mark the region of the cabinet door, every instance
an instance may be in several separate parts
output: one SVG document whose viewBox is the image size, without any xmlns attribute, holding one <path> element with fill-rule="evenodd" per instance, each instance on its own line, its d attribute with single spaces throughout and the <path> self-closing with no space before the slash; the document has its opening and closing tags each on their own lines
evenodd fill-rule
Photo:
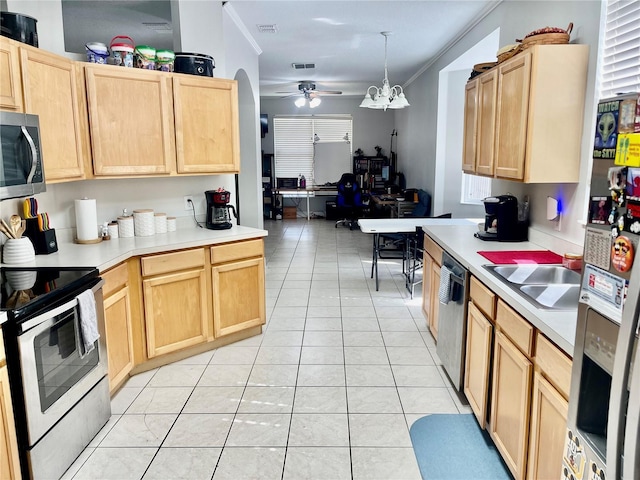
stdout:
<svg viewBox="0 0 640 480">
<path fill-rule="evenodd" d="M 173 111 L 170 80 L 171 76 L 165 73 L 103 65 L 87 65 L 85 71 L 88 107 L 89 113 L 94 172 L 96 176 L 129 176 L 171 173 L 175 167 L 175 145 Z"/>
<path fill-rule="evenodd" d="M 422 312 L 428 326 L 430 325 L 431 299 L 431 289 L 433 288 L 431 274 L 433 266 L 433 261 L 430 255 L 425 251 L 423 254 L 423 272 L 422 295 Z"/>
<path fill-rule="evenodd" d="M 175 75 L 173 82 L 175 117 L 175 127 L 178 173 L 239 173 L 239 128 L 237 82 L 232 80 L 215 79 L 186 75 Z"/>
<path fill-rule="evenodd" d="M 478 78 L 478 100 L 476 158 L 476 172 L 479 174 L 493 176 L 494 172 L 494 139 L 496 112 L 497 78 L 497 71 L 493 70 L 482 75 Z"/>
<path fill-rule="evenodd" d="M 215 337 L 218 337 L 263 324 L 265 323 L 265 296 L 264 273 L 264 258 L 255 258 L 212 266 L 213 312 Z"/>
<path fill-rule="evenodd" d="M 508 467 L 516 480 L 523 479 L 525 475 L 527 443 L 529 430 L 529 419 L 532 365 L 525 355 L 518 350 L 502 332 L 498 331 L 495 338 L 492 393 L 491 402 L 490 434 Z"/>
<path fill-rule="evenodd" d="M 438 295 L 440 280 L 440 276 L 441 267 L 435 261 L 432 263 L 431 276 L 430 306 L 429 321 L 429 328 L 435 340 L 437 341 L 438 330 L 439 300 Z"/>
<path fill-rule="evenodd" d="M 529 462 L 527 470 L 527 478 L 531 480 L 551 478 L 557 478 L 557 474 L 561 471 L 564 445 L 565 441 L 568 404 L 564 397 L 537 371 L 534 376 L 533 390 L 531 430 L 529 444 Z"/>
<path fill-rule="evenodd" d="M 18 48 L 16 44 L 5 37 L 0 37 L 0 109 L 23 112 L 23 106 L 21 76 L 20 72 Z"/>
<path fill-rule="evenodd" d="M 467 82 L 465 89 L 464 131 L 463 136 L 463 157 L 462 168 L 465 173 L 472 174 L 476 172 L 476 146 L 478 110 L 477 108 L 478 98 L 478 79 Z"/>
<path fill-rule="evenodd" d="M 15 427 L 6 365 L 0 368 L 0 479 L 16 479 L 20 478 L 20 470 Z"/>
<path fill-rule="evenodd" d="M 111 392 L 127 377 L 134 364 L 134 356 L 132 336 L 130 292 L 128 286 L 123 286 L 120 290 L 104 299 L 106 340 L 108 359 L 108 372 Z"/>
<path fill-rule="evenodd" d="M 147 351 L 149 358 L 205 342 L 208 335 L 208 320 L 207 293 L 205 272 L 205 268 L 165 274 L 143 280 L 143 291 L 146 329 Z"/>
<path fill-rule="evenodd" d="M 520 180 L 524 179 L 524 171 L 528 112 L 531 68 L 531 53 L 523 52 L 512 59 L 507 61 L 498 67 L 498 95 L 495 142 L 496 157 L 495 172 L 497 177 Z"/>
<path fill-rule="evenodd" d="M 486 424 L 488 400 L 489 380 L 491 357 L 491 345 L 493 326 L 473 303 L 469 302 L 467 321 L 467 331 L 464 384 L 464 392 L 474 413 L 478 420 L 480 426 L 483 430 Z"/>
<path fill-rule="evenodd" d="M 38 115 L 41 135 L 42 153 L 46 183 L 59 181 L 83 179 L 85 158 L 88 154 L 87 148 L 86 131 L 87 119 L 81 112 L 81 100 L 78 95 L 84 95 L 84 91 L 79 92 L 76 73 L 77 63 L 62 57 L 33 48 L 20 47 L 25 108 L 26 113 Z"/>
</svg>

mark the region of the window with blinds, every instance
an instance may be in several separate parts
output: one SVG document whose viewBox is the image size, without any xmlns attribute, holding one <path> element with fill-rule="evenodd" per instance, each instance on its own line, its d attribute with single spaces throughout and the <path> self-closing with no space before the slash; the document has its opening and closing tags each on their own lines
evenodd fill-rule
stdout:
<svg viewBox="0 0 640 480">
<path fill-rule="evenodd" d="M 343 143 L 352 141 L 352 115 L 343 116 L 275 116 L 273 120 L 274 130 L 274 145 L 275 177 L 280 178 L 296 178 L 300 175 L 304 175 L 308 185 L 313 184 L 315 165 L 315 145 L 321 143 Z"/>
<path fill-rule="evenodd" d="M 619 93 L 624 93 L 640 91 L 640 2 L 636 0 L 608 0 L 607 2 L 603 49 L 602 54 L 602 63 L 600 93 L 600 98 L 604 98 L 614 96 Z"/>
</svg>

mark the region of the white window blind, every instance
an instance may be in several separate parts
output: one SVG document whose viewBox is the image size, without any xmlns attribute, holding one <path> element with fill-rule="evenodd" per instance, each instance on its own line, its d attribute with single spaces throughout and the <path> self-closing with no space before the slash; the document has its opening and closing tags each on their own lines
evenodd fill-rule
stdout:
<svg viewBox="0 0 640 480">
<path fill-rule="evenodd" d="M 462 194 L 461 203 L 481 204 L 483 199 L 491 195 L 491 179 L 492 178 L 474 175 L 469 175 L 462 173 Z"/>
<path fill-rule="evenodd" d="M 624 93 L 640 91 L 640 2 L 636 0 L 608 0 L 607 5 L 602 60 L 601 83 L 601 98 L 611 97 L 619 93 Z"/>
<path fill-rule="evenodd" d="M 301 174 L 305 176 L 308 186 L 313 184 L 315 165 L 315 143 L 345 143 L 352 140 L 352 115 L 342 116 L 275 116 L 273 121 L 274 127 L 274 146 L 275 174 L 276 178 L 296 178 Z"/>
</svg>

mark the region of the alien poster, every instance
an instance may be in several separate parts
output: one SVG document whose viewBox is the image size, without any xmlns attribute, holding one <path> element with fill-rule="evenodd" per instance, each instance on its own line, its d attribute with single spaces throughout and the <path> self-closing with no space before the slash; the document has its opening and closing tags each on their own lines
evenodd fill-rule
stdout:
<svg viewBox="0 0 640 480">
<path fill-rule="evenodd" d="M 603 101 L 598 104 L 595 137 L 593 156 L 594 159 L 607 159 L 614 160 L 615 158 L 618 133 L 618 125 L 620 100 Z"/>
</svg>

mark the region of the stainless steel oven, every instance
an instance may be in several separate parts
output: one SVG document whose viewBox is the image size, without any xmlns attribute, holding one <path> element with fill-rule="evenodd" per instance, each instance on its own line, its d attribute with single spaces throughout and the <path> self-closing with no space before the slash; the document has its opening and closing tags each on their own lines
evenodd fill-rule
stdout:
<svg viewBox="0 0 640 480">
<path fill-rule="evenodd" d="M 58 283 L 47 280 L 47 275 L 38 275 L 42 281 L 36 281 L 33 287 L 25 289 L 28 285 L 20 285 L 21 290 L 15 290 L 6 298 L 9 303 L 5 340 L 12 396 L 17 407 L 16 419 L 23 472 L 28 472 L 32 478 L 59 478 L 110 417 L 110 409 L 104 327 L 102 286 L 104 282 L 95 271 L 87 276 L 84 270 L 72 270 L 70 275 L 58 275 Z M 78 295 L 89 289 L 93 290 L 100 337 L 94 344 L 93 350 L 85 352 L 82 342 Z M 21 297 L 26 301 L 31 295 L 42 302 L 41 308 L 13 304 L 12 298 Z M 13 271 L 3 271 L 4 295 L 9 289 Z M 44 291 L 39 296 L 34 289 Z"/>
</svg>

